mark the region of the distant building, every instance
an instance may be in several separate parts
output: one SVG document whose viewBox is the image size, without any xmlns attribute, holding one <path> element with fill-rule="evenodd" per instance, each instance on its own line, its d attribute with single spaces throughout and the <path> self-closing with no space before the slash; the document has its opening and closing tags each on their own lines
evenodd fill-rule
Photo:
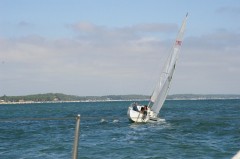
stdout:
<svg viewBox="0 0 240 159">
<path fill-rule="evenodd" d="M 22 99 L 18 101 L 22 103 L 23 102 L 26 102 Z"/>
<path fill-rule="evenodd" d="M 56 97 L 56 99 L 55 97 L 53 101 L 59 101 L 59 98 Z"/>
</svg>

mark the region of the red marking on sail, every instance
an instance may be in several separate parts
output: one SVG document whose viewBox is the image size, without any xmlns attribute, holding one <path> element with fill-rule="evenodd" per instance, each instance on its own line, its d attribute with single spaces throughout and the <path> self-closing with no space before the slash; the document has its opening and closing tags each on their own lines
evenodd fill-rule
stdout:
<svg viewBox="0 0 240 159">
<path fill-rule="evenodd" d="M 181 45 L 182 41 L 176 40 L 176 45 Z"/>
</svg>

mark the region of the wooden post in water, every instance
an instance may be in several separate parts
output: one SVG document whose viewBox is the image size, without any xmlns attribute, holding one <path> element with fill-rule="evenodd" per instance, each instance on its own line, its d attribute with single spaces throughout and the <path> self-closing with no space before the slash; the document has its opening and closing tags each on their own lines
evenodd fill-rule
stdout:
<svg viewBox="0 0 240 159">
<path fill-rule="evenodd" d="M 76 121 L 75 134 L 74 141 L 73 150 L 72 159 L 77 159 L 78 157 L 78 150 L 79 136 L 80 122 L 80 115 L 79 113 L 76 119 Z"/>
</svg>

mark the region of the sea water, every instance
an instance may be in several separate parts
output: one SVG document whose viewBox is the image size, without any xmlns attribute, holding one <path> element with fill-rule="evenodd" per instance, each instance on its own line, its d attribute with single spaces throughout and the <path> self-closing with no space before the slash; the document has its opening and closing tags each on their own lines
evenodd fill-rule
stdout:
<svg viewBox="0 0 240 159">
<path fill-rule="evenodd" d="M 166 101 L 160 113 L 161 120 L 156 123 L 152 123 L 140 124 L 130 123 L 127 117 L 127 109 L 131 102 L 97 102 L 75 103 L 38 104 L 4 105 L 0 105 L 0 159 L 71 159 L 74 136 L 74 132 L 76 122 L 74 118 L 77 114 L 81 114 L 79 147 L 78 152 L 78 158 L 93 159 L 105 159 L 109 158 L 118 159 L 186 159 L 190 158 L 197 159 L 231 159 L 240 149 L 240 100 L 173 100 Z"/>
</svg>

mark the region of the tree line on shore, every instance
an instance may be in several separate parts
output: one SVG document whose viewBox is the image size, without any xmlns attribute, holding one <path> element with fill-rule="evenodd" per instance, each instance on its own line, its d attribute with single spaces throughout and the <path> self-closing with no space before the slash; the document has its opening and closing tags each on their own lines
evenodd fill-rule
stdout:
<svg viewBox="0 0 240 159">
<path fill-rule="evenodd" d="M 54 101 L 85 101 L 89 100 L 92 101 L 111 100 L 142 100 L 149 99 L 149 96 L 141 95 L 116 95 L 98 96 L 82 96 L 68 95 L 60 93 L 48 93 L 44 94 L 40 94 L 21 96 L 7 96 L 5 95 L 1 97 L 0 98 L 1 101 L 10 102 L 15 102 L 32 101 L 37 102 Z"/>
<path fill-rule="evenodd" d="M 57 101 L 102 101 L 121 100 L 149 100 L 150 96 L 144 95 L 117 95 L 97 96 L 82 96 L 68 95 L 60 93 L 48 93 L 44 94 L 40 94 L 21 96 L 7 96 L 5 95 L 0 97 L 0 101 L 5 102 L 20 102 L 29 101 L 38 102 Z M 168 95 L 167 99 L 172 100 L 176 100 L 203 99 L 240 99 L 240 95 L 228 94 L 227 95 L 221 94 L 213 94 L 209 95 L 195 94 L 177 94 L 173 95 Z"/>
</svg>

